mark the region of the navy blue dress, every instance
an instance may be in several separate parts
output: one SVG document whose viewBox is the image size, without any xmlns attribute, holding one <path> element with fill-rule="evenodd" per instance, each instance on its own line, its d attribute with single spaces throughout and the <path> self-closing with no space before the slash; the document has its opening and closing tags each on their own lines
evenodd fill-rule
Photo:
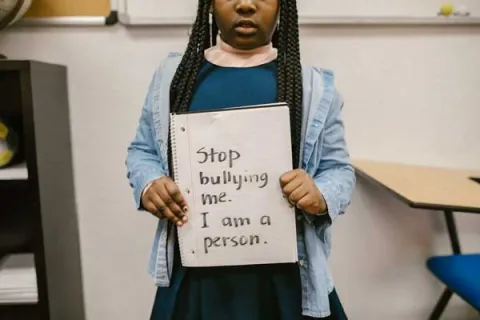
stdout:
<svg viewBox="0 0 480 320">
<path fill-rule="evenodd" d="M 175 245 L 174 264 L 170 288 L 158 287 L 150 320 L 300 320 L 305 319 L 301 314 L 301 285 L 298 264 L 286 264 L 201 268 L 186 268 L 182 266 L 178 246 Z M 190 107 L 190 111 L 198 111 L 256 104 L 271 103 L 276 102 L 276 66 L 274 62 L 255 67 L 241 68 L 221 67 L 205 62 L 200 72 Z M 332 313 L 331 319 L 347 319 L 335 291 L 329 296 Z"/>
</svg>

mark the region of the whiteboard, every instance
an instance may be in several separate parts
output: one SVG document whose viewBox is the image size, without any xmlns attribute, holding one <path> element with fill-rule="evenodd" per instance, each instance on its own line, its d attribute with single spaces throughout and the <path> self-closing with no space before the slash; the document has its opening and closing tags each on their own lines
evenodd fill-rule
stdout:
<svg viewBox="0 0 480 320">
<path fill-rule="evenodd" d="M 439 17 L 438 12 L 444 1 L 440 0 L 309 0 L 297 0 L 299 12 L 299 24 L 343 23 L 408 23 L 431 24 L 480 24 L 480 0 L 455 0 L 451 1 L 455 9 L 465 6 L 471 14 L 467 17 L 454 16 L 448 17 Z M 126 25 L 188 25 L 193 22 L 196 12 L 197 0 L 178 0 L 174 1 L 164 0 L 120 0 L 119 7 L 119 20 Z"/>
</svg>

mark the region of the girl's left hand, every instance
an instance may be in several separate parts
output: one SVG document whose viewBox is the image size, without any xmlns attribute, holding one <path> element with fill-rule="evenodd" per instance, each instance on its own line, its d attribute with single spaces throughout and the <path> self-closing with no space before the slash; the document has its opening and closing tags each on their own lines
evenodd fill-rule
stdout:
<svg viewBox="0 0 480 320">
<path fill-rule="evenodd" d="M 296 169 L 283 174 L 280 179 L 280 182 L 282 189 L 284 195 L 291 204 L 308 213 L 314 215 L 320 214 L 327 211 L 327 206 L 324 198 L 314 181 L 303 169 Z"/>
</svg>

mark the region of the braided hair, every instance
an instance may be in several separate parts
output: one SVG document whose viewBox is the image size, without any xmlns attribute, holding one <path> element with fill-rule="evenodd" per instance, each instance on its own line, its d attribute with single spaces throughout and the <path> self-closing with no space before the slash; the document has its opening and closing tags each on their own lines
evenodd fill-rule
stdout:
<svg viewBox="0 0 480 320">
<path fill-rule="evenodd" d="M 277 66 L 277 101 L 285 102 L 289 105 L 291 124 L 292 158 L 294 168 L 298 168 L 300 164 L 300 145 L 302 125 L 302 73 L 300 59 L 298 20 L 296 0 L 279 0 L 280 8 L 280 21 L 272 41 L 278 51 Z M 198 0 L 198 6 L 196 18 L 190 36 L 187 48 L 173 78 L 170 89 L 170 110 L 175 113 L 188 111 L 199 71 L 204 60 L 204 51 L 208 48 L 215 45 L 218 32 L 218 27 L 214 20 L 210 21 L 210 10 L 213 0 Z"/>
</svg>

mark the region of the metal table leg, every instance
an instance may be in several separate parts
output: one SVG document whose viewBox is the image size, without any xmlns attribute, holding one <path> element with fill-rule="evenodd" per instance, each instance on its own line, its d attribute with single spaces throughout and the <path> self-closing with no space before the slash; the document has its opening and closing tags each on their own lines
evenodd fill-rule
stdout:
<svg viewBox="0 0 480 320">
<path fill-rule="evenodd" d="M 447 305 L 449 301 L 452 296 L 453 292 L 447 288 L 446 288 L 436 305 L 429 318 L 429 320 L 436 320 L 440 319 L 441 316 Z"/>
<path fill-rule="evenodd" d="M 455 221 L 453 216 L 453 212 L 449 210 L 445 210 L 444 213 L 447 227 L 451 244 L 452 250 L 454 254 L 461 254 L 461 251 Z"/>
<path fill-rule="evenodd" d="M 450 210 L 444 210 L 445 219 L 453 253 L 456 254 L 461 254 L 461 250 L 456 226 L 454 217 L 453 216 L 453 212 Z M 450 289 L 446 288 L 436 305 L 434 309 L 429 318 L 431 320 L 438 320 L 441 316 L 451 297 L 453 293 Z"/>
</svg>

